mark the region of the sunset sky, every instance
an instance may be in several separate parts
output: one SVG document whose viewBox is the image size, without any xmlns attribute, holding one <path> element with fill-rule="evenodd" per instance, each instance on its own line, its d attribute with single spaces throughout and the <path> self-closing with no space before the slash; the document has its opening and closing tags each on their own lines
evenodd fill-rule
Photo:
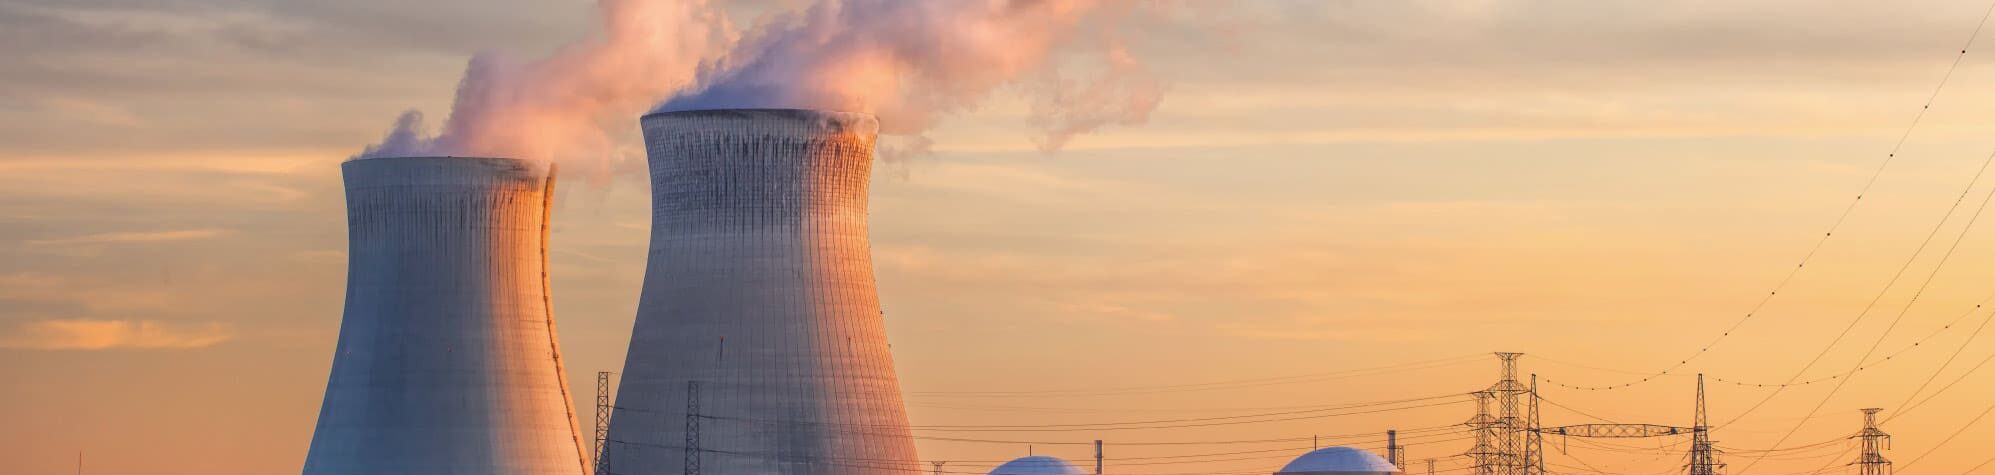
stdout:
<svg viewBox="0 0 1995 475">
<path fill-rule="evenodd" d="M 1375 404 L 1480 390 L 1498 377 L 1493 351 L 1525 352 L 1523 372 L 1575 386 L 1623 384 L 1675 365 L 1719 337 L 1809 259 L 1756 314 L 1683 368 L 1630 388 L 1589 392 L 1541 382 L 1545 426 L 1615 421 L 1690 426 L 1695 373 L 1751 385 L 1827 378 L 1892 355 L 1851 375 L 1781 390 L 1710 381 L 1709 407 L 1731 474 L 1848 473 L 1861 407 L 1883 407 L 1887 418 L 1931 394 L 1937 397 L 1885 425 L 1901 473 L 1961 474 L 1989 459 L 1995 419 L 1976 419 L 1995 402 L 1995 334 L 1968 339 L 1994 312 L 1995 248 L 1995 218 L 1972 219 L 1995 187 L 1995 170 L 1976 179 L 1995 147 L 1995 32 L 1959 54 L 1989 6 L 1985 0 L 1835 1 L 1193 1 L 1123 40 L 1168 88 L 1146 124 L 1102 128 L 1050 153 L 1040 150 L 1025 92 L 1006 88 L 975 109 L 940 119 L 931 154 L 881 162 L 873 180 L 872 241 L 890 337 L 913 425 L 1046 425 L 1207 418 Z M 237 475 L 297 472 L 310 440 L 341 319 L 346 245 L 339 163 L 379 138 L 406 108 L 444 116 L 468 56 L 487 49 L 533 59 L 596 28 L 595 8 L 586 0 L 0 0 L 0 352 L 0 474 L 72 474 L 80 450 L 89 474 Z M 1462 398 L 1401 410 L 1255 423 L 1108 431 L 920 432 L 920 456 L 968 473 L 1029 452 L 1089 460 L 1092 439 L 1107 440 L 1110 474 L 1270 473 L 1310 446 L 1306 438 L 1379 449 L 1387 429 L 1406 431 L 1415 474 L 1431 456 L 1443 472 L 1467 466 L 1460 426 L 1475 409 Z M 588 413 L 595 372 L 621 369 L 645 264 L 649 194 L 632 116 L 612 157 L 563 170 L 551 239 L 554 300 L 567 370 Z M 1684 439 L 1547 440 L 1554 472 L 1640 474 L 1680 472 Z M 1835 234 L 1822 239 L 1906 133 L 1957 57 L 1959 67 Z M 803 1 L 726 2 L 738 25 Z M 1274 440 L 1256 443 L 1145 445 L 1141 443 Z"/>
</svg>

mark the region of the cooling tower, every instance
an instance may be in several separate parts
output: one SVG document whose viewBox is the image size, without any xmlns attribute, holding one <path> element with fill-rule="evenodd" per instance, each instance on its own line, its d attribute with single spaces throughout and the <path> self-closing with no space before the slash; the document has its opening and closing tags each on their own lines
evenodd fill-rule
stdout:
<svg viewBox="0 0 1995 475">
<path fill-rule="evenodd" d="M 689 463 L 715 474 L 851 475 L 916 473 L 916 461 L 877 297 L 867 233 L 867 196 L 877 122 L 867 115 L 803 110 L 714 110 L 658 113 L 642 118 L 654 196 L 649 263 L 607 445 L 607 471 L 621 475 L 681 474 Z"/>
<path fill-rule="evenodd" d="M 551 166 L 543 162 L 486 158 L 372 158 L 343 164 L 349 217 L 349 268 L 345 310 L 327 389 L 303 471 L 304 475 L 584 475 L 588 469 L 557 346 L 546 272 L 547 227 L 553 179 Z"/>
</svg>

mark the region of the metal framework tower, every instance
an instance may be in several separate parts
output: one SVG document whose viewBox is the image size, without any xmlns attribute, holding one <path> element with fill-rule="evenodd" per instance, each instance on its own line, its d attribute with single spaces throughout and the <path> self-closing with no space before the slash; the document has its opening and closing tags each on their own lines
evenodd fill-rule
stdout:
<svg viewBox="0 0 1995 475">
<path fill-rule="evenodd" d="M 702 467 L 701 426 L 701 389 L 699 380 L 687 381 L 684 435 L 685 439 L 684 454 L 684 475 L 700 475 Z"/>
<path fill-rule="evenodd" d="M 1849 464 L 1859 466 L 1861 475 L 1888 475 L 1892 472 L 1893 464 L 1881 454 L 1882 450 L 1888 447 L 1891 436 L 1878 428 L 1876 424 L 1876 415 L 1883 409 L 1877 408 L 1862 409 L 1865 421 L 1864 429 L 1850 438 L 1861 439 L 1862 451 L 1858 460 Z"/>
<path fill-rule="evenodd" d="M 1525 439 L 1523 446 L 1523 475 L 1542 475 L 1546 474 L 1544 459 L 1542 439 L 1542 429 L 1540 417 L 1540 399 L 1537 392 L 1537 376 L 1534 372 L 1531 376 L 1529 389 L 1528 420 L 1524 435 Z"/>
<path fill-rule="evenodd" d="M 593 459 L 595 463 L 594 473 L 598 475 L 606 475 L 610 473 L 608 451 L 606 444 L 612 407 L 611 402 L 611 386 L 610 377 L 614 372 L 597 372 Z"/>
<path fill-rule="evenodd" d="M 1710 429 L 1703 382 L 1700 374 L 1695 404 L 1695 420 L 1692 427 L 1631 423 L 1584 424 L 1552 427 L 1543 427 L 1539 418 L 1539 397 L 1536 392 L 1536 378 L 1534 374 L 1530 388 L 1531 398 L 1525 448 L 1526 461 L 1522 464 L 1530 475 L 1542 475 L 1547 473 L 1543 458 L 1542 436 L 1547 434 L 1559 436 L 1563 439 L 1569 437 L 1594 438 L 1636 438 L 1692 436 L 1692 445 L 1684 467 L 1689 475 L 1722 475 L 1725 465 L 1718 457 L 1723 454 L 1709 438 Z"/>
<path fill-rule="evenodd" d="M 1425 459 L 1426 471 L 1427 475 L 1436 475 L 1436 459 L 1432 458 L 1427 458 L 1429 459 Z"/>
<path fill-rule="evenodd" d="M 1686 468 L 1689 475 L 1722 475 L 1725 465 L 1717 458 L 1721 453 L 1710 439 L 1703 374 L 1699 373 L 1695 407 L 1694 423 L 1691 428 L 1693 440 L 1688 463 Z"/>
<path fill-rule="evenodd" d="M 1518 475 L 1524 473 L 1525 461 L 1521 454 L 1524 443 L 1523 437 L 1526 427 L 1521 416 L 1520 396 L 1531 392 L 1517 378 L 1517 359 L 1524 353 L 1508 352 L 1495 353 L 1502 361 L 1501 379 L 1489 389 L 1498 400 L 1498 415 L 1495 421 L 1497 431 L 1495 444 L 1500 475 Z"/>
<path fill-rule="evenodd" d="M 1490 405 L 1496 394 L 1491 391 L 1485 390 L 1472 393 L 1476 401 L 1477 414 L 1466 423 L 1474 434 L 1474 444 L 1465 454 L 1472 459 L 1471 474 L 1476 475 L 1499 475 L 1501 454 L 1495 445 L 1495 440 L 1499 435 L 1500 428 L 1496 418 L 1490 415 Z"/>
</svg>

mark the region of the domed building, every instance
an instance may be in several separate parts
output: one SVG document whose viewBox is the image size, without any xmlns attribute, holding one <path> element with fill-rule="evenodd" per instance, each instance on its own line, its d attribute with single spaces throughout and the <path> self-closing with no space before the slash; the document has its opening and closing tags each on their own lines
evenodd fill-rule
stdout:
<svg viewBox="0 0 1995 475">
<path fill-rule="evenodd" d="M 1048 456 L 1028 456 L 1015 459 L 1005 463 L 990 471 L 987 475 L 1083 475 L 1087 473 L 1064 459 Z"/>
<path fill-rule="evenodd" d="M 1393 465 L 1382 457 L 1367 451 L 1348 447 L 1336 446 L 1312 451 L 1295 458 L 1274 475 L 1396 475 L 1402 473 L 1401 469 Z"/>
</svg>

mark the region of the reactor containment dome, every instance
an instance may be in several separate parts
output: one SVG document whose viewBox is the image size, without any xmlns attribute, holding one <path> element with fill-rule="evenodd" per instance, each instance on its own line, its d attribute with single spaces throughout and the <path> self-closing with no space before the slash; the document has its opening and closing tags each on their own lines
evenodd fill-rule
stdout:
<svg viewBox="0 0 1995 475">
<path fill-rule="evenodd" d="M 344 313 L 321 409 L 302 472 L 306 475 L 584 475 L 589 471 L 563 368 L 550 304 L 546 258 L 553 166 L 545 162 L 495 158 L 395 157 L 361 159 L 343 163 L 348 215 L 348 275 Z"/>
<path fill-rule="evenodd" d="M 1274 475 L 1389 475 L 1402 473 L 1400 469 L 1381 457 L 1368 451 L 1348 447 L 1336 446 L 1315 450 L 1304 454 L 1294 459 Z"/>
<path fill-rule="evenodd" d="M 1000 465 L 988 473 L 988 475 L 1082 475 L 1086 473 L 1076 466 L 1063 459 L 1049 456 L 1028 456 L 1015 459 Z"/>
<path fill-rule="evenodd" d="M 689 473 L 800 475 L 917 474 L 921 471 L 902 402 L 877 294 L 867 230 L 867 199 L 878 121 L 865 114 L 785 109 L 744 109 L 658 112 L 640 120 L 648 154 L 653 200 L 649 260 L 603 458 L 608 471 L 621 475 L 655 475 Z"/>
</svg>

